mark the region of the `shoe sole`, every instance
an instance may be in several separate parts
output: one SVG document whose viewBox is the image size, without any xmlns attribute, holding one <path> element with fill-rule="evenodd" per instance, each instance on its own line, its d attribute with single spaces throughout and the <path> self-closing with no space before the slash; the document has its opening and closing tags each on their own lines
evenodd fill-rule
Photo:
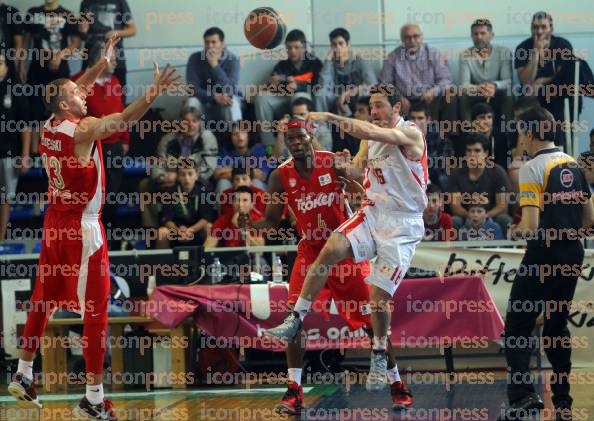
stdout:
<svg viewBox="0 0 594 421">
<path fill-rule="evenodd" d="M 398 411 L 404 411 L 412 408 L 413 406 L 413 404 L 408 405 L 400 404 L 393 404 L 393 410 Z"/>
<path fill-rule="evenodd" d="M 283 404 L 277 404 L 274 409 L 274 411 L 278 413 L 280 415 L 301 415 L 303 409 L 299 410 L 301 411 L 294 411 L 293 408 Z"/>
<path fill-rule="evenodd" d="M 20 384 L 15 382 L 11 382 L 8 387 L 8 391 L 17 401 L 17 403 L 20 407 L 30 409 L 42 409 L 43 405 L 37 400 L 36 401 L 31 399 L 24 388 Z"/>
</svg>

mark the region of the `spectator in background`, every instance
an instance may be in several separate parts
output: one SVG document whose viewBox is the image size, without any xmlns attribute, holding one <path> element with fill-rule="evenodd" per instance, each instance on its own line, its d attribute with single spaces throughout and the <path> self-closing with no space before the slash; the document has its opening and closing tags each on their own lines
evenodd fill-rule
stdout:
<svg viewBox="0 0 594 421">
<path fill-rule="evenodd" d="M 468 215 L 464 227 L 459 229 L 459 239 L 463 241 L 472 240 L 501 240 L 505 239 L 503 235 L 501 227 L 487 216 L 488 204 L 473 204 L 468 207 Z"/>
<path fill-rule="evenodd" d="M 333 139 L 331 130 L 328 125 L 324 124 L 320 124 L 313 128 L 313 136 L 312 143 L 315 150 L 331 151 Z M 279 121 L 279 127 L 282 128 L 278 131 L 272 154 L 273 157 L 281 161 L 289 157 L 289 151 L 285 144 L 285 140 L 286 126 L 291 116 L 285 115 L 283 119 Z M 299 97 L 293 101 L 291 108 L 292 116 L 302 118 L 304 121 L 313 109 L 313 104 L 310 99 L 303 97 Z"/>
<path fill-rule="evenodd" d="M 471 123 L 472 131 L 483 135 L 488 139 L 489 151 L 495 163 L 501 166 L 502 168 L 507 169 L 511 158 L 511 152 L 508 143 L 508 138 L 505 134 L 500 132 L 498 125 L 494 124 L 494 109 L 487 103 L 480 102 L 474 105 L 471 110 Z"/>
<path fill-rule="evenodd" d="M 471 24 L 471 35 L 474 46 L 463 51 L 460 55 L 459 65 L 460 85 L 460 116 L 463 120 L 470 121 L 471 117 L 470 110 L 474 104 L 485 101 L 493 107 L 498 118 L 503 115 L 509 118 L 511 114 L 511 106 L 513 102 L 513 97 L 511 93 L 512 75 L 512 51 L 506 47 L 492 44 L 494 35 L 491 22 L 487 19 L 478 19 Z"/>
<path fill-rule="evenodd" d="M 285 45 L 288 58 L 277 63 L 273 69 L 268 90 L 255 97 L 254 105 L 256 118 L 260 122 L 266 121 L 270 122 L 288 113 L 293 102 L 297 99 L 303 97 L 307 98 L 311 101 L 313 88 L 318 84 L 318 78 L 323 63 L 312 53 L 307 50 L 307 44 L 305 34 L 300 30 L 296 29 L 289 32 L 285 39 Z M 261 130 L 261 139 L 265 146 L 272 146 L 276 140 L 272 130 Z"/>
<path fill-rule="evenodd" d="M 452 75 L 445 57 L 436 49 L 430 47 L 423 42 L 423 35 L 418 24 L 406 24 L 401 29 L 401 45 L 391 52 L 383 65 L 380 76 L 380 83 L 394 84 L 403 97 L 403 112 L 407 113 L 410 107 L 410 102 L 414 100 L 420 100 L 428 106 L 433 119 L 455 121 L 457 116 L 457 101 L 455 95 L 449 97 L 450 103 L 446 102 L 446 91 L 452 88 Z"/>
<path fill-rule="evenodd" d="M 26 78 L 26 63 L 24 51 L 24 28 L 22 23 L 23 19 L 19 19 L 20 12 L 17 8 L 5 4 L 0 0 L 0 53 L 4 58 L 5 64 L 8 68 L 7 71 L 17 76 L 21 82 L 25 82 Z M 13 51 L 15 54 L 13 61 L 11 57 Z M 7 52 L 10 52 L 9 56 L 7 58 Z M 13 80 L 16 82 L 16 78 Z"/>
<path fill-rule="evenodd" d="M 200 183 L 209 191 L 213 190 L 212 178 L 218 160 L 218 146 L 217 141 L 213 133 L 203 128 L 198 109 L 192 108 L 184 108 L 180 115 L 183 120 L 181 125 L 182 131 L 178 133 L 168 133 L 162 138 L 157 147 L 156 156 L 159 162 L 150 169 L 150 177 L 143 179 L 139 184 L 138 190 L 142 193 L 153 193 L 166 192 L 176 185 L 177 169 L 180 159 L 191 159 L 195 162 Z M 148 203 L 141 212 L 142 221 L 145 228 L 159 228 L 158 216 L 161 209 L 161 203 Z"/>
<path fill-rule="evenodd" d="M 164 205 L 161 217 L 161 226 L 158 232 L 158 238 L 156 247 L 161 249 L 185 245 L 203 245 L 214 219 L 213 207 L 202 200 L 201 195 L 205 191 L 205 186 L 201 184 L 198 178 L 198 172 L 194 162 L 190 159 L 180 162 L 177 171 L 177 180 L 176 187 L 170 192 L 176 194 L 180 197 L 184 195 L 184 200 L 174 204 L 172 202 Z"/>
<path fill-rule="evenodd" d="M 31 131 L 28 127 L 21 132 L 10 130 L 4 131 L 0 143 L 0 241 L 5 240 L 7 228 L 10 218 L 10 202 L 15 199 L 19 174 L 25 174 L 30 167 Z M 20 95 L 13 95 L 12 87 L 16 78 L 14 70 L 10 68 L 4 55 L 0 53 L 0 99 L 0 121 L 8 124 L 12 122 L 27 122 L 27 127 L 31 122 L 27 97 Z M 18 158 L 22 163 L 17 162 Z"/>
<path fill-rule="evenodd" d="M 340 126 L 337 130 L 333 130 L 332 133 L 333 139 L 332 150 L 333 152 L 342 151 L 347 148 L 353 158 L 358 153 L 360 146 L 360 140 L 343 131 L 340 131 Z M 354 118 L 358 119 L 358 120 L 370 122 L 371 121 L 370 106 L 369 104 L 370 96 L 360 96 L 357 100 L 355 106 Z"/>
<path fill-rule="evenodd" d="M 231 178 L 232 182 L 232 186 L 221 192 L 218 202 L 221 206 L 221 214 L 232 213 L 233 209 L 233 192 L 240 187 L 248 187 L 252 193 L 254 209 L 263 215 L 267 204 L 267 191 L 254 186 L 252 174 L 254 170 L 244 165 L 238 165 L 232 169 L 232 173 Z"/>
<path fill-rule="evenodd" d="M 573 49 L 571 43 L 564 38 L 553 35 L 553 19 L 547 12 L 538 12 L 532 17 L 531 30 L 532 36 L 524 41 L 516 48 L 514 66 L 517 70 L 519 79 L 525 91 L 538 97 L 541 105 L 551 113 L 557 122 L 564 121 L 564 98 L 567 97 L 566 89 L 562 89 L 562 84 L 559 78 L 566 67 L 570 65 L 573 58 Z M 555 141 L 556 146 L 565 145 L 565 132 L 557 129 Z M 570 107 L 570 121 L 573 117 L 573 107 Z M 550 96 L 545 96 L 548 91 Z"/>
<path fill-rule="evenodd" d="M 42 91 L 49 82 L 57 79 L 70 77 L 70 70 L 68 60 L 80 50 L 81 40 L 73 12 L 62 7 L 58 0 L 50 0 L 39 6 L 30 8 L 26 15 L 24 28 L 25 32 L 24 48 L 29 51 L 30 63 L 27 78 L 28 83 L 33 86 L 38 94 L 31 97 L 31 112 L 34 119 L 39 120 L 46 120 L 49 116 L 44 103 Z"/>
<path fill-rule="evenodd" d="M 254 208 L 253 196 L 249 187 L 244 186 L 236 188 L 233 194 L 233 212 L 229 213 L 222 213 L 212 226 L 209 234 L 204 244 L 204 248 L 221 247 L 263 246 L 265 242 L 263 238 L 241 230 L 238 225 L 238 217 L 240 213 L 247 213 L 254 222 L 263 219 L 263 214 Z"/>
<path fill-rule="evenodd" d="M 104 226 L 109 227 L 109 223 L 114 221 L 115 213 L 117 209 L 117 203 L 110 202 L 110 196 L 115 197 L 120 190 L 121 183 L 124 175 L 123 156 L 127 154 L 129 149 L 130 138 L 128 130 L 122 130 L 101 141 L 103 152 L 103 164 L 106 180 L 106 195 L 114 193 L 106 197 L 106 201 L 102 215 Z M 110 114 L 123 112 L 124 108 L 122 97 L 122 86 L 114 73 L 117 63 L 114 51 L 104 72 L 95 82 L 90 93 L 86 97 L 87 115 L 99 118 Z M 89 52 L 89 62 L 91 66 L 103 58 L 105 43 L 101 42 L 95 44 Z M 86 72 L 82 70 L 72 77 L 73 82 L 77 80 Z"/>
<path fill-rule="evenodd" d="M 343 28 L 335 28 L 329 35 L 331 46 L 329 57 L 324 63 L 319 77 L 320 91 L 314 98 L 315 107 L 316 111 L 329 111 L 341 115 L 350 117 L 353 113 L 358 97 L 369 95 L 369 87 L 377 83 L 377 78 L 370 62 L 364 59 L 352 51 L 349 32 Z"/>
<path fill-rule="evenodd" d="M 217 180 L 216 191 L 218 193 L 231 187 L 232 170 L 238 166 L 252 167 L 254 178 L 254 185 L 263 190 L 267 190 L 267 179 L 270 171 L 267 160 L 266 152 L 263 144 L 257 143 L 250 148 L 249 145 L 249 126 L 247 121 L 237 121 L 232 124 L 231 131 L 231 139 L 233 148 L 229 151 L 222 151 L 219 155 L 219 160 L 213 175 L 214 179 Z"/>
<path fill-rule="evenodd" d="M 230 123 L 241 119 L 241 101 L 238 88 L 240 73 L 240 63 L 238 58 L 226 48 L 224 31 L 217 27 L 210 27 L 203 33 L 204 49 L 191 55 L 187 64 L 186 77 L 188 84 L 194 88 L 194 96 L 188 100 L 187 106 L 197 108 L 204 117 L 206 122 L 215 121 L 225 121 Z"/>
<path fill-rule="evenodd" d="M 423 213 L 423 217 L 425 228 L 425 234 L 423 239 L 426 241 L 450 241 L 455 239 L 456 233 L 453 227 L 453 223 L 452 216 L 444 211 L 444 203 L 442 190 L 436 184 L 432 183 L 427 186 L 428 205 Z"/>
<path fill-rule="evenodd" d="M 86 18 L 79 25 L 79 31 L 85 43 L 85 47 L 87 51 L 91 50 L 96 43 L 104 42 L 113 36 L 116 35 L 122 39 L 116 47 L 116 66 L 114 73 L 122 86 L 125 89 L 127 84 L 127 73 L 123 39 L 136 36 L 136 25 L 130 8 L 126 0 L 83 0 L 80 7 L 81 15 Z M 125 90 L 124 92 L 122 98 L 125 104 Z M 83 62 L 83 67 L 86 67 L 86 62 Z"/>
<path fill-rule="evenodd" d="M 433 162 L 429 167 L 429 176 L 432 183 L 436 183 L 442 190 L 447 191 L 447 186 L 448 158 L 454 154 L 447 137 L 441 138 L 439 128 L 431 119 L 427 109 L 427 105 L 420 101 L 415 101 L 411 103 L 408 115 L 408 119 L 416 124 L 423 134 L 425 138 L 427 146 L 427 156 Z"/>
<path fill-rule="evenodd" d="M 590 131 L 589 138 L 590 138 L 589 149 L 590 151 L 594 152 L 594 128 Z"/>
<path fill-rule="evenodd" d="M 509 180 L 505 171 L 502 167 L 494 163 L 488 155 L 488 139 L 483 135 L 476 133 L 467 134 L 465 164 L 451 174 L 448 181 L 448 188 L 451 195 L 451 210 L 454 215 L 454 224 L 456 228 L 462 227 L 469 216 L 467 207 L 479 199 L 483 200 L 482 204 L 490 205 L 486 213 L 486 218 L 490 218 L 499 224 L 503 232 L 507 232 L 507 227 L 512 220 L 508 212 L 508 200 L 507 195 L 511 188 Z"/>
</svg>

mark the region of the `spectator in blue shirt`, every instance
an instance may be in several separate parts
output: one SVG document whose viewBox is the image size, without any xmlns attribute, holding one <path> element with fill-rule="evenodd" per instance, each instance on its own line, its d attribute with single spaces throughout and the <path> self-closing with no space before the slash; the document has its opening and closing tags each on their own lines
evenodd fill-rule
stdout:
<svg viewBox="0 0 594 421">
<path fill-rule="evenodd" d="M 204 31 L 204 50 L 198 52 L 191 55 L 187 64 L 186 77 L 188 84 L 193 87 L 194 95 L 188 102 L 189 106 L 197 108 L 207 117 L 203 119 L 208 122 L 214 120 L 231 122 L 241 119 L 241 106 L 238 87 L 240 72 L 240 60 L 226 48 L 224 41 L 224 32 L 219 28 L 213 27 Z"/>
<path fill-rule="evenodd" d="M 482 204 L 472 204 L 468 210 L 468 217 L 464 226 L 465 227 L 460 228 L 459 235 L 459 240 L 503 240 L 504 238 L 500 225 L 489 218 L 487 218 L 487 206 Z"/>
</svg>

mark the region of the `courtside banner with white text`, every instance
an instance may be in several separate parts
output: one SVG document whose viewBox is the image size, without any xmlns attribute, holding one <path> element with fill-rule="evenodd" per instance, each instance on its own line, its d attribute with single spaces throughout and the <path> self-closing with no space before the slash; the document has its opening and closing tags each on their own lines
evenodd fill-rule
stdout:
<svg viewBox="0 0 594 421">
<path fill-rule="evenodd" d="M 442 275 L 448 276 L 457 275 L 480 275 L 484 277 L 485 283 L 501 315 L 505 318 L 506 309 L 512 284 L 525 251 L 521 249 L 503 248 L 467 248 L 451 243 L 446 248 L 444 243 L 440 244 L 422 243 L 417 249 L 413 259 L 412 266 L 437 272 Z M 574 366 L 594 366 L 594 360 L 592 356 L 592 347 L 594 347 L 594 250 L 586 250 L 583 267 L 581 272 L 573 302 L 570 308 L 569 326 L 572 336 L 571 346 Z M 555 303 L 544 303 L 543 312 L 554 311 Z"/>
</svg>

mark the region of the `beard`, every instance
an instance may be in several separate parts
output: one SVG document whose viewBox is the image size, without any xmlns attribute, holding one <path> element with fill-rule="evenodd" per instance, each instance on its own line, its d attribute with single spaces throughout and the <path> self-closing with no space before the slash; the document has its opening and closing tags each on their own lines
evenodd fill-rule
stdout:
<svg viewBox="0 0 594 421">
<path fill-rule="evenodd" d="M 488 49 L 490 46 L 490 42 L 486 41 L 479 41 L 475 42 L 475 49 L 480 50 L 478 51 Z"/>
</svg>

